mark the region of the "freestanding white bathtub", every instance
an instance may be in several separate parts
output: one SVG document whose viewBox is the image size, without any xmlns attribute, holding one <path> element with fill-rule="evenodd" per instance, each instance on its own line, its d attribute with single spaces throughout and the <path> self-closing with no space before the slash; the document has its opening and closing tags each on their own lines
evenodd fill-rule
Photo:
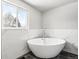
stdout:
<svg viewBox="0 0 79 59">
<path fill-rule="evenodd" d="M 29 47 L 34 54 L 36 56 L 42 58 L 51 58 L 57 56 L 61 51 L 63 49 L 66 42 L 65 40 L 56 38 L 34 38 L 36 39 L 32 39 L 27 41 L 29 46 Z"/>
</svg>

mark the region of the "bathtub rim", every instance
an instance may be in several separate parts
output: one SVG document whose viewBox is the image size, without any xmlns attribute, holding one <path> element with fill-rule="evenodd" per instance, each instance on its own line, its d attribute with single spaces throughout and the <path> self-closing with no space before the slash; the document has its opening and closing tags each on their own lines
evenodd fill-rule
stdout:
<svg viewBox="0 0 79 59">
<path fill-rule="evenodd" d="M 57 44 L 36 44 L 29 41 L 35 40 L 39 40 L 38 39 L 42 40 L 43 38 L 33 38 L 33 39 L 28 40 L 27 43 L 33 45 L 43 46 L 47 46 L 58 45 L 65 44 L 66 42 L 66 40 L 64 39 L 59 38 L 55 38 L 56 39 L 58 40 L 62 40 L 64 42 Z M 54 38 L 45 38 L 43 39 L 54 39 Z"/>
</svg>

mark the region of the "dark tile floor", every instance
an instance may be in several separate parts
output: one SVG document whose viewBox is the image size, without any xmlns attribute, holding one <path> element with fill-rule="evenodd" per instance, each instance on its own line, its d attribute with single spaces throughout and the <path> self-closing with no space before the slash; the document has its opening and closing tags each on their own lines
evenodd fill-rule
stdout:
<svg viewBox="0 0 79 59">
<path fill-rule="evenodd" d="M 78 56 L 74 54 L 69 53 L 64 51 L 62 51 L 59 55 L 53 58 L 46 58 L 49 59 L 78 59 Z M 39 58 L 32 54 L 34 53 L 31 52 L 29 53 L 28 54 L 23 56 L 23 57 L 17 59 L 45 59 L 43 58 Z"/>
</svg>

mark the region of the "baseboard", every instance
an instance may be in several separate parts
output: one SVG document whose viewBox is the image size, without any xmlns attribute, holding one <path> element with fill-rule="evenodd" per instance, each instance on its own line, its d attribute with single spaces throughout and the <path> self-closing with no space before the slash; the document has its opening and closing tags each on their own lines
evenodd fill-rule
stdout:
<svg viewBox="0 0 79 59">
<path fill-rule="evenodd" d="M 76 51 L 75 49 L 74 51 L 72 50 L 73 51 L 67 50 L 62 50 L 72 54 L 78 55 L 78 50 Z"/>
<path fill-rule="evenodd" d="M 63 51 L 64 53 L 63 54 L 69 55 L 73 55 L 77 56 L 79 55 L 75 54 L 65 51 Z"/>
<path fill-rule="evenodd" d="M 17 58 L 15 59 L 21 59 L 25 57 L 23 56 L 30 54 L 32 52 L 30 51 Z"/>
</svg>

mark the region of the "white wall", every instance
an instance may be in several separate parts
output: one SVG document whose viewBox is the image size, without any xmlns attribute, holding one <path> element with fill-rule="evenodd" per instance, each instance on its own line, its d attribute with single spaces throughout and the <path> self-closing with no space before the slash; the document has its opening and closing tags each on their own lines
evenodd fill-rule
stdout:
<svg viewBox="0 0 79 59">
<path fill-rule="evenodd" d="M 18 57 L 22 56 L 23 55 L 30 51 L 29 50 L 27 46 L 27 43 L 25 42 L 30 39 L 30 38 L 37 37 L 40 32 L 39 30 L 30 30 L 29 34 L 26 30 L 21 30 L 19 29 L 19 30 L 17 29 L 17 30 L 16 29 L 15 30 L 12 30 L 10 29 L 10 30 L 4 30 L 5 31 L 5 33 L 2 33 L 2 59 L 16 59 Z M 30 38 L 29 37 L 30 37 Z"/>
<path fill-rule="evenodd" d="M 2 59 L 15 59 L 20 56 L 21 56 L 29 51 L 27 47 L 26 40 L 28 39 L 28 35 L 26 34 L 28 34 L 27 30 L 16 29 L 12 30 L 11 29 L 5 30 L 2 29 Z M 29 12 L 29 20 L 28 18 L 29 22 L 29 28 L 32 29 L 40 29 L 41 27 L 41 21 L 42 15 L 41 17 L 41 12 L 40 12 L 32 7 L 26 4 L 25 4 L 22 2 L 18 0 L 7 0 L 9 1 L 5 0 L 6 1 L 17 6 L 21 7 L 25 9 Z M 30 34 L 31 36 L 29 37 L 33 37 L 37 36 L 37 33 L 41 31 L 35 30 L 30 30 L 29 36 Z"/>
<path fill-rule="evenodd" d="M 69 52 L 77 54 L 77 50 L 78 46 L 77 48 L 78 44 L 77 45 L 78 41 L 77 43 L 78 39 L 78 35 L 77 37 L 78 33 L 77 35 L 78 30 L 77 32 L 78 20 L 78 13 L 77 15 L 78 11 L 78 6 L 77 8 L 78 3 L 77 2 L 73 2 L 73 3 L 68 4 L 55 8 L 48 11 L 43 14 L 43 22 L 44 20 L 43 25 L 44 25 L 43 28 L 49 29 L 51 30 L 47 30 L 47 35 L 48 33 L 51 37 L 55 37 L 64 38 L 67 42 L 68 44 L 66 46 L 64 50 Z"/>
<path fill-rule="evenodd" d="M 78 11 L 76 10 L 78 10 L 77 6 L 77 2 L 73 3 L 62 6 L 59 7 L 48 11 L 44 13 L 43 17 L 44 23 L 44 28 L 55 29 L 77 29 L 78 24 L 77 26 L 78 22 L 78 13 L 77 15 Z"/>
</svg>

